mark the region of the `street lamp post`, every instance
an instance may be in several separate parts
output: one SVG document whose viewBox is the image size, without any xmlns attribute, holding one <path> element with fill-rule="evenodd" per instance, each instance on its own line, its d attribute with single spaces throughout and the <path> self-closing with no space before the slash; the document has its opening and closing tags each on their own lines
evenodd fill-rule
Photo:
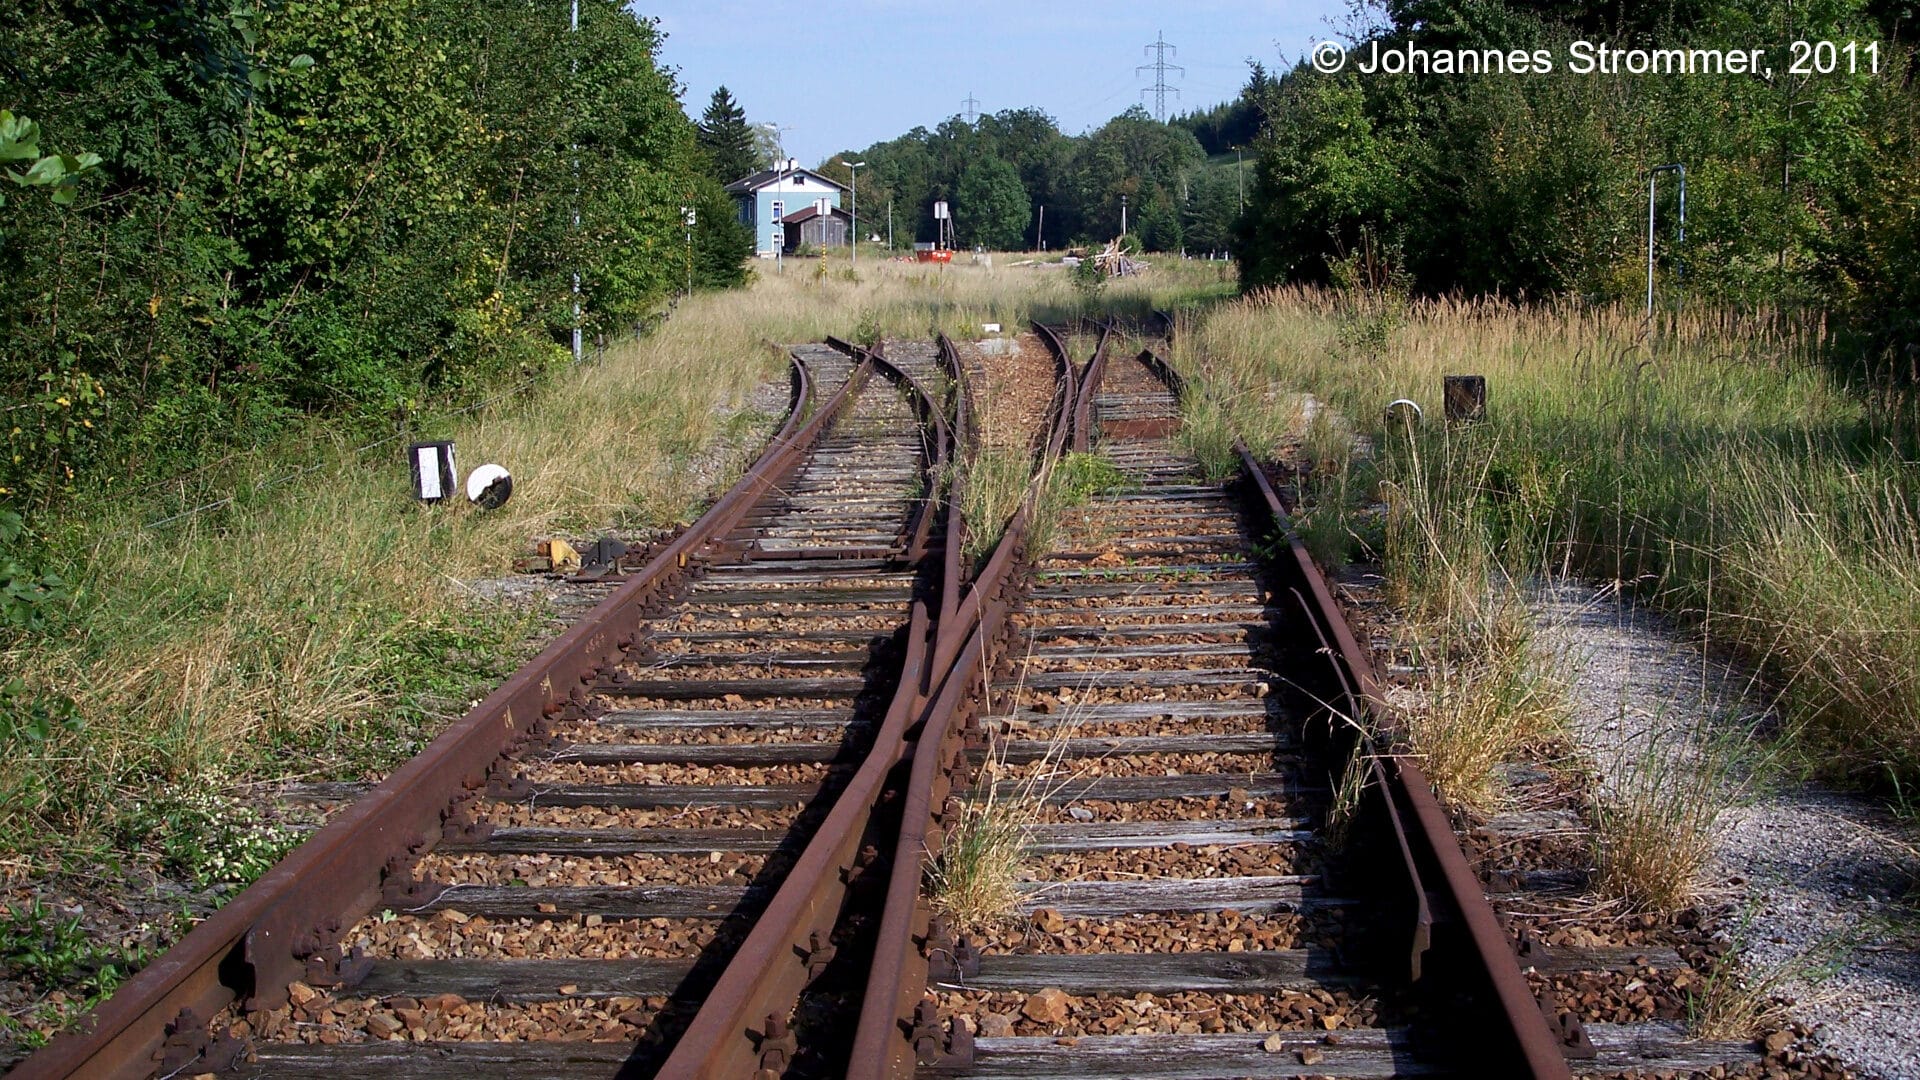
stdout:
<svg viewBox="0 0 1920 1080">
<path fill-rule="evenodd" d="M 857 260 L 859 236 L 857 205 L 857 169 L 866 165 L 864 161 L 847 163 L 852 175 L 852 192 L 851 196 L 852 206 L 852 265 L 857 267 Z"/>
</svg>

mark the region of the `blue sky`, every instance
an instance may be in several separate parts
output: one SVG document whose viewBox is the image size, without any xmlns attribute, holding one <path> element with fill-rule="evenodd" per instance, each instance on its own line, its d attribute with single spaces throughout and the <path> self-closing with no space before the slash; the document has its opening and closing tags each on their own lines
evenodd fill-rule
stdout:
<svg viewBox="0 0 1920 1080">
<path fill-rule="evenodd" d="M 1167 78 L 1182 94 L 1168 97 L 1168 113 L 1227 101 L 1244 81 L 1246 57 L 1261 59 L 1271 69 L 1288 67 L 1345 20 L 1346 0 L 1303 0 L 1299 2 L 1197 0 L 1152 4 L 1089 0 L 948 0 L 853 0 L 843 3 L 754 3 L 741 0 L 635 0 L 635 11 L 658 18 L 668 37 L 660 60 L 680 73 L 689 111 L 697 118 L 715 87 L 724 83 L 742 103 L 750 121 L 782 124 L 786 152 L 810 165 L 842 149 L 858 149 L 962 112 L 970 93 L 982 113 L 1034 105 L 1045 110 L 1071 135 L 1093 127 L 1143 99 L 1140 88 L 1153 83 L 1153 73 L 1134 70 L 1151 59 L 1142 49 L 1160 34 L 1179 51 L 1167 59 L 1187 70 Z"/>
</svg>

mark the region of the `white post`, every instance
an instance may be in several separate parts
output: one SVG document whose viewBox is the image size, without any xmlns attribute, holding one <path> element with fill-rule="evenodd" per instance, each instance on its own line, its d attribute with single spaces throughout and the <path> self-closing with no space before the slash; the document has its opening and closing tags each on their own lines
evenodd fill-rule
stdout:
<svg viewBox="0 0 1920 1080">
<path fill-rule="evenodd" d="M 1650 170 L 1648 174 L 1647 267 L 1646 312 L 1649 319 L 1653 316 L 1655 256 L 1654 250 L 1655 236 L 1655 204 L 1656 174 Z"/>
<path fill-rule="evenodd" d="M 1044 204 L 1039 207 L 1039 221 L 1036 236 L 1039 251 L 1045 252 L 1044 231 L 1044 218 L 1045 208 Z"/>
<path fill-rule="evenodd" d="M 577 364 L 581 362 L 583 353 L 580 294 L 581 290 L 581 278 L 578 268 L 578 233 L 580 224 L 579 195 L 579 165 L 576 143 L 569 146 L 575 153 L 571 163 L 575 182 L 574 200 L 571 215 L 575 249 L 573 253 L 575 268 L 572 274 L 572 321 L 571 348 L 573 361 Z M 572 0 L 570 20 L 570 35 L 577 35 L 579 18 L 579 0 Z M 577 76 L 577 42 L 576 51 L 570 62 L 570 76 Z"/>
<path fill-rule="evenodd" d="M 1678 226 L 1676 242 L 1684 243 L 1686 219 L 1686 169 L 1684 163 L 1673 163 L 1653 168 L 1648 171 L 1647 295 L 1646 300 L 1647 316 L 1651 321 L 1654 305 L 1656 184 L 1658 175 L 1663 172 L 1677 173 L 1678 187 Z"/>
</svg>

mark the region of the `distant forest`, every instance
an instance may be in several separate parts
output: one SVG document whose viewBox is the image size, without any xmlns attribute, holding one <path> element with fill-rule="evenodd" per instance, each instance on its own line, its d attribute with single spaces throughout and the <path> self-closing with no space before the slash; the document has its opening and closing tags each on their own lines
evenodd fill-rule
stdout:
<svg viewBox="0 0 1920 1080">
<path fill-rule="evenodd" d="M 1068 136 L 1039 108 L 948 121 L 827 160 L 822 170 L 845 182 L 844 160 L 866 160 L 860 175 L 862 218 L 883 233 L 890 202 L 897 237 L 930 240 L 932 200 L 953 200 L 960 242 L 1026 248 L 1104 241 L 1119 233 L 1122 196 L 1127 198 L 1130 231 L 1148 250 L 1200 252 L 1231 248 L 1249 290 L 1289 282 L 1364 281 L 1416 293 L 1623 300 L 1644 290 L 1647 169 L 1683 163 L 1688 187 L 1685 243 L 1678 233 L 1678 185 L 1670 172 L 1657 185 L 1659 275 L 1666 294 L 1710 301 L 1830 309 L 1867 334 L 1881 360 L 1920 377 L 1920 88 L 1912 42 L 1920 25 L 1916 0 L 1675 0 L 1638 4 L 1543 0 L 1392 0 L 1360 9 L 1365 28 L 1348 43 L 1355 56 L 1377 41 L 1384 48 L 1547 50 L 1564 59 L 1576 38 L 1630 48 L 1769 48 L 1771 75 L 1575 75 L 1564 62 L 1548 75 L 1323 75 L 1305 63 L 1274 75 L 1255 62 L 1237 99 L 1160 124 L 1136 107 L 1083 136 Z M 1829 60 L 1813 54 L 1796 74 L 1791 41 L 1835 43 Z M 1244 147 L 1244 178 L 1230 155 Z"/>
<path fill-rule="evenodd" d="M 822 172 L 845 184 L 851 179 L 846 161 L 865 161 L 859 175 L 863 228 L 885 237 L 890 214 L 896 245 L 935 238 L 932 205 L 937 199 L 951 202 L 959 243 L 998 249 L 1058 248 L 1110 239 L 1120 234 L 1123 199 L 1129 232 L 1149 251 L 1225 252 L 1242 205 L 1241 175 L 1233 160 L 1209 160 L 1247 147 L 1245 178 L 1250 187 L 1253 176 L 1252 143 L 1262 128 L 1259 106 L 1274 82 L 1263 67 L 1252 63 L 1247 86 L 1235 101 L 1161 124 L 1137 105 L 1083 136 L 1065 135 L 1051 116 L 1036 107 L 986 114 L 971 123 L 956 115 L 932 130 L 917 128 L 897 138 L 833 156 L 821 165 Z"/>
</svg>

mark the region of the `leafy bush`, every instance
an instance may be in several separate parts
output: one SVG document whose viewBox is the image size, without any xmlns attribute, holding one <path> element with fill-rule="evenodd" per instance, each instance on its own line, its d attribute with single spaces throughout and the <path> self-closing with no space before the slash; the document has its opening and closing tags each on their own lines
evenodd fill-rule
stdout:
<svg viewBox="0 0 1920 1080">
<path fill-rule="evenodd" d="M 0 98 L 35 117 L 0 116 L 0 177 L 53 188 L 54 198 L 15 199 L 0 226 L 0 396 L 21 406 L 0 429 L 0 496 L 30 511 L 192 468 L 213 450 L 271 439 L 307 414 L 384 427 L 424 409 L 496 395 L 547 373 L 578 318 L 589 341 L 633 330 L 692 278 L 697 288 L 739 284 L 748 240 L 698 147 L 672 75 L 658 65 L 659 31 L 615 0 L 581 0 L 579 32 L 527 5 L 419 0 L 327 0 L 265 7 L 190 5 L 124 19 L 33 0 L 0 25 Z M 41 141 L 65 148 L 18 174 L 2 166 L 34 159 Z M 690 245 L 677 208 L 690 203 L 700 211 Z"/>
<path fill-rule="evenodd" d="M 14 511 L 0 507 L 0 641 L 8 631 L 16 634 L 37 633 L 46 630 L 53 620 L 52 607 L 72 597 L 71 589 L 61 577 L 45 569 L 22 517 Z"/>
</svg>

